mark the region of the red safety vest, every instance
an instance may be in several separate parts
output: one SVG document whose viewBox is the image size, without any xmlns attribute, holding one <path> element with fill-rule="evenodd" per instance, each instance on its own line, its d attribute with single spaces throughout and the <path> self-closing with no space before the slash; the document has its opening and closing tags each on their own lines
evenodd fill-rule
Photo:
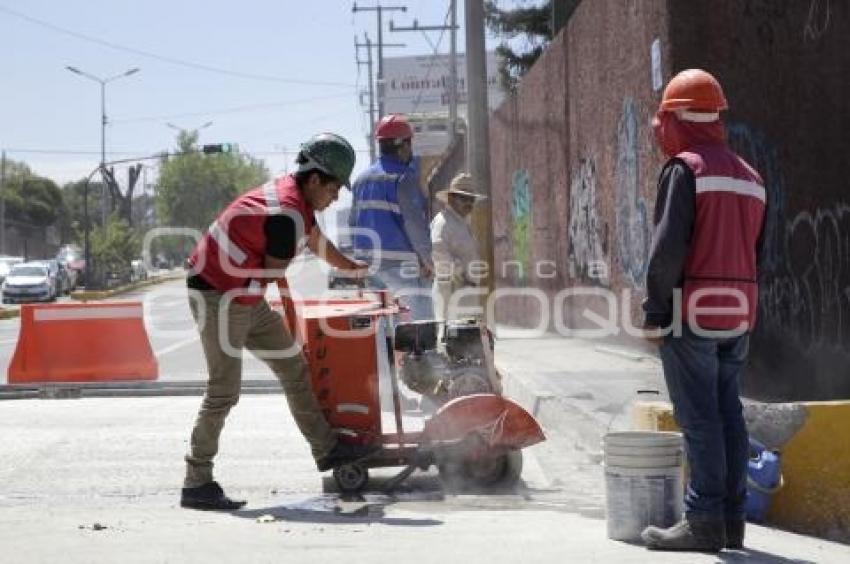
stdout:
<svg viewBox="0 0 850 564">
<path fill-rule="evenodd" d="M 726 146 L 717 144 L 694 147 L 677 155 L 693 170 L 696 181 L 696 211 L 692 238 L 686 263 L 682 305 L 683 321 L 688 322 L 691 300 L 696 308 L 741 308 L 741 313 L 711 313 L 694 315 L 698 326 L 705 329 L 734 330 L 746 322 L 748 331 L 752 331 L 756 321 L 758 293 L 757 276 L 757 242 L 762 230 L 766 206 L 766 195 L 762 179 L 754 169 Z M 740 295 L 746 298 L 743 304 Z"/>
<path fill-rule="evenodd" d="M 266 284 L 274 278 L 264 272 L 264 261 L 266 252 L 265 219 L 270 215 L 287 214 L 295 220 L 301 244 L 315 224 L 314 212 L 303 196 L 292 175 L 275 178 L 262 186 L 248 191 L 232 202 L 211 225 L 193 251 L 188 261 L 192 272 L 197 274 L 218 291 L 225 292 L 238 288 L 243 289 L 246 293 L 235 298 L 238 303 L 252 305 L 263 299 Z"/>
</svg>

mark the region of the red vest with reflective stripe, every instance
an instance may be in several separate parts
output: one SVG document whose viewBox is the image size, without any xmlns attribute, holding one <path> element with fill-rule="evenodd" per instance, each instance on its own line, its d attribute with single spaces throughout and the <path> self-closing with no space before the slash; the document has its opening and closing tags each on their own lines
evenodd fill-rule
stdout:
<svg viewBox="0 0 850 564">
<path fill-rule="evenodd" d="M 272 279 L 264 270 L 264 262 L 266 251 L 265 220 L 270 215 L 287 214 L 295 220 L 297 234 L 307 236 L 314 225 L 314 213 L 298 188 L 292 175 L 275 178 L 262 186 L 248 191 L 232 202 L 216 219 L 194 249 L 188 261 L 192 272 L 199 275 L 219 292 L 226 292 L 238 288 L 243 289 L 245 295 L 238 295 L 235 299 L 238 303 L 250 305 L 263 299 L 267 282 Z"/>
<path fill-rule="evenodd" d="M 696 209 L 692 239 L 686 264 L 682 303 L 683 319 L 687 323 L 692 306 L 700 311 L 694 315 L 699 327 L 706 329 L 731 330 L 740 328 L 744 322 L 752 332 L 756 319 L 758 293 L 756 264 L 757 244 L 764 221 L 766 196 L 762 179 L 752 167 L 724 145 L 702 145 L 676 155 L 693 170 L 696 181 Z M 707 308 L 726 308 L 739 310 L 735 312 L 703 312 Z"/>
</svg>

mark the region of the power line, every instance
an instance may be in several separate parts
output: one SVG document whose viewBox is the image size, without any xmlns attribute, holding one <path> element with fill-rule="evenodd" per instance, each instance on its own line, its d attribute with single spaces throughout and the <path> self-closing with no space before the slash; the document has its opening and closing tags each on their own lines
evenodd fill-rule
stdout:
<svg viewBox="0 0 850 564">
<path fill-rule="evenodd" d="M 436 44 L 433 48 L 433 53 L 434 57 L 426 72 L 425 78 L 420 87 L 411 113 L 416 113 L 421 103 L 424 90 L 428 83 L 432 70 L 437 64 L 439 53 L 439 48 L 446 30 L 449 29 L 448 22 L 452 12 L 451 2 L 444 19 L 444 23 L 442 27 Z"/>
<path fill-rule="evenodd" d="M 74 38 L 103 46 L 116 50 L 130 53 L 178 66 L 245 79 L 296 84 L 353 88 L 355 85 L 350 83 L 317 81 L 312 81 L 293 79 L 270 75 L 246 73 L 183 60 L 173 57 L 125 46 L 86 35 L 16 11 L 0 5 L 0 11 L 28 22 Z"/>
<path fill-rule="evenodd" d="M 110 123 L 129 123 L 134 122 L 157 121 L 187 117 L 212 116 L 224 114 L 245 112 L 263 109 L 307 103 L 322 100 L 346 98 L 350 97 L 349 93 L 324 96 L 318 96 L 285 102 L 278 102 L 240 106 L 202 111 L 154 116 L 149 116 L 130 118 L 112 119 Z"/>
<path fill-rule="evenodd" d="M 357 6 L 356 2 L 353 2 L 352 9 L 352 13 L 374 11 L 377 17 L 377 49 L 378 55 L 377 59 L 378 111 L 378 117 L 383 117 L 385 104 L 384 83 L 384 66 L 383 49 L 384 45 L 383 38 L 383 11 L 391 12 L 396 11 L 407 12 L 406 6 L 389 6 L 381 5 L 379 0 L 376 6 Z"/>
</svg>

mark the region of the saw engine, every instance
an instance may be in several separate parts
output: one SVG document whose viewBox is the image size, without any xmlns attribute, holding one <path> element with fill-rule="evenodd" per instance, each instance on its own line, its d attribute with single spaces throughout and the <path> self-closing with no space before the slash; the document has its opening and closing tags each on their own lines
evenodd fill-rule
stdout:
<svg viewBox="0 0 850 564">
<path fill-rule="evenodd" d="M 412 390 L 425 396 L 437 405 L 442 405 L 455 398 L 479 393 L 501 393 L 501 386 L 492 361 L 493 342 L 492 335 L 482 323 L 476 320 L 440 321 L 417 321 L 396 325 L 394 348 L 402 354 L 399 366 L 402 381 Z"/>
</svg>

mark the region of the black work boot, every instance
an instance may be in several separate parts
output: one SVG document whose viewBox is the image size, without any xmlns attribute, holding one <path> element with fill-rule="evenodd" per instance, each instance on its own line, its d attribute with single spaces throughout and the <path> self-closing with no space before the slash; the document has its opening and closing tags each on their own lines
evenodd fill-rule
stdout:
<svg viewBox="0 0 850 564">
<path fill-rule="evenodd" d="M 194 509 L 207 510 L 232 511 L 237 510 L 245 505 L 247 501 L 236 500 L 232 500 L 225 495 L 220 485 L 216 481 L 211 481 L 201 486 L 182 489 L 180 503 L 181 507 Z"/>
<path fill-rule="evenodd" d="M 670 528 L 664 529 L 652 526 L 648 527 L 640 534 L 645 542 L 648 549 L 655 550 L 684 551 L 692 551 L 716 553 L 723 549 L 726 545 L 725 523 L 721 520 L 690 520 L 686 517 Z"/>
<path fill-rule="evenodd" d="M 323 472 L 329 470 L 348 464 L 354 463 L 363 460 L 376 452 L 380 449 L 380 445 L 363 445 L 348 443 L 339 441 L 327 455 L 316 461 L 317 469 Z"/>
<path fill-rule="evenodd" d="M 726 548 L 734 550 L 742 550 L 745 531 L 745 519 L 736 519 L 728 520 L 725 521 L 726 537 Z"/>
</svg>

